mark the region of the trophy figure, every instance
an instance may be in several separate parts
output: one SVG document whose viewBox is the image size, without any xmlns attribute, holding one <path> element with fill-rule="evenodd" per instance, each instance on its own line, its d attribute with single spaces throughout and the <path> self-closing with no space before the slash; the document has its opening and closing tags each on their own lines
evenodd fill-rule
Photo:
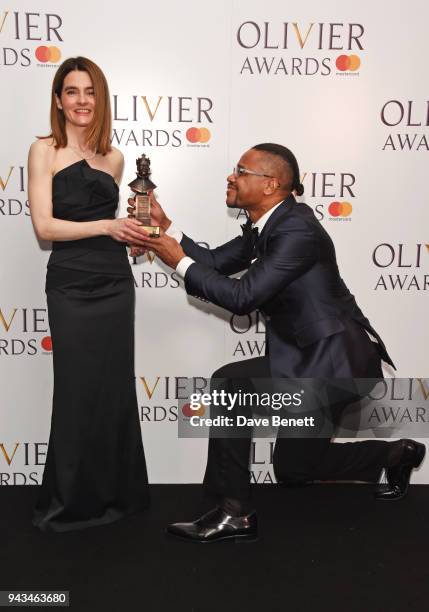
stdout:
<svg viewBox="0 0 429 612">
<path fill-rule="evenodd" d="M 137 174 L 137 178 L 128 184 L 134 194 L 135 208 L 135 218 L 142 223 L 143 229 L 148 232 L 151 237 L 158 237 L 160 234 L 160 227 L 152 225 L 151 220 L 150 201 L 149 192 L 157 187 L 150 179 L 151 170 L 150 169 L 150 160 L 144 153 L 142 156 L 136 160 Z M 136 263 L 136 257 L 133 262 Z"/>
</svg>

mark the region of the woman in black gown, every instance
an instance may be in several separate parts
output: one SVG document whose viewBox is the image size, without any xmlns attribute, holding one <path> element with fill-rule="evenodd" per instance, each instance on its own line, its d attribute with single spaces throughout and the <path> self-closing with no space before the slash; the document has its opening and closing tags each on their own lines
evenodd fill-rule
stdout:
<svg viewBox="0 0 429 612">
<path fill-rule="evenodd" d="M 32 219 L 38 238 L 53 241 L 53 250 L 48 263 L 46 286 L 49 321 L 53 343 L 54 387 L 51 429 L 45 471 L 33 523 L 43 530 L 64 531 L 108 523 L 145 508 L 149 500 L 146 468 L 138 416 L 134 372 L 134 283 L 124 243 L 139 244 L 138 223 L 130 218 L 114 219 L 119 197 L 117 181 L 122 177 L 123 155 L 110 145 L 111 117 L 107 83 L 101 70 L 90 60 L 79 57 L 66 60 L 59 68 L 53 81 L 51 111 L 51 136 L 37 140 L 31 147 L 29 157 L 29 196 Z"/>
</svg>

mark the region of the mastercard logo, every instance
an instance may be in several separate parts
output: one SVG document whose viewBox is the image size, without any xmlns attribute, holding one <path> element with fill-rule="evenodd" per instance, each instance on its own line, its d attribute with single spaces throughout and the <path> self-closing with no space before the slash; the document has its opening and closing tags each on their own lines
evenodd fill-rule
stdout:
<svg viewBox="0 0 429 612">
<path fill-rule="evenodd" d="M 189 418 L 193 416 L 202 416 L 205 414 L 205 410 L 204 406 L 200 404 L 198 409 L 194 409 L 192 408 L 189 403 L 183 406 L 182 411 L 182 412 L 184 416 Z"/>
<path fill-rule="evenodd" d="M 331 216 L 336 217 L 348 217 L 352 212 L 352 205 L 348 202 L 339 202 L 335 201 L 329 205 L 328 210 Z"/>
<path fill-rule="evenodd" d="M 342 55 L 337 58 L 336 62 L 336 66 L 338 70 L 343 71 L 357 71 L 361 64 L 360 58 L 356 55 Z"/>
<path fill-rule="evenodd" d="M 52 350 L 52 338 L 49 336 L 45 336 L 41 341 L 41 345 L 44 350 L 48 352 L 51 352 Z"/>
<path fill-rule="evenodd" d="M 48 46 L 40 46 L 36 49 L 35 54 L 37 60 L 43 63 L 51 62 L 52 63 L 57 63 L 61 58 L 61 53 L 58 47 L 54 46 L 46 47 Z"/>
<path fill-rule="evenodd" d="M 192 127 L 187 130 L 186 135 L 187 140 L 192 143 L 206 143 L 210 140 L 211 136 L 210 131 L 206 128 L 200 128 Z"/>
</svg>

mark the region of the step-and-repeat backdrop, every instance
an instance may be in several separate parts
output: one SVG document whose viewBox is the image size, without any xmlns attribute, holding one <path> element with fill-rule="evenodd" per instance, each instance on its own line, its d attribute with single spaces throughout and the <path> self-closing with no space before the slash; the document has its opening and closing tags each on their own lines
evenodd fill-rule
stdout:
<svg viewBox="0 0 429 612">
<path fill-rule="evenodd" d="M 128 184 L 134 177 L 135 159 L 144 152 L 150 156 L 159 200 L 180 228 L 211 248 L 239 233 L 242 214 L 225 210 L 225 178 L 245 150 L 260 142 L 278 142 L 292 149 L 299 161 L 306 194 L 300 199 L 310 205 L 335 242 L 341 273 L 362 308 L 384 340 L 397 366 L 397 377 L 426 377 L 428 340 L 427 301 L 429 252 L 428 213 L 429 98 L 426 83 L 428 7 L 421 0 L 359 3 L 308 0 L 298 3 L 249 0 L 199 0 L 146 2 L 123 0 L 119 3 L 16 0 L 0 9 L 1 144 L 0 157 L 0 485 L 40 483 L 49 435 L 52 389 L 52 356 L 44 290 L 49 245 L 39 245 L 33 233 L 27 198 L 27 151 L 35 137 L 48 134 L 51 79 L 63 59 L 81 54 L 94 60 L 105 72 L 110 88 L 113 113 L 113 144 L 123 152 L 126 161 L 119 214 L 125 214 Z M 202 478 L 206 455 L 206 439 L 178 439 L 177 428 L 178 408 L 186 377 L 207 377 L 223 363 L 264 354 L 264 326 L 257 314 L 240 317 L 187 297 L 175 273 L 149 255 L 133 268 L 137 295 L 136 322 L 136 379 L 140 416 L 150 478 L 153 483 L 198 482 Z M 253 448 L 253 477 L 256 482 L 271 482 L 272 440 L 259 440 Z M 385 418 L 429 421 L 427 387 L 422 384 L 420 414 L 403 404 Z M 429 482 L 429 465 L 427 461 L 414 477 L 414 482 Z"/>
</svg>

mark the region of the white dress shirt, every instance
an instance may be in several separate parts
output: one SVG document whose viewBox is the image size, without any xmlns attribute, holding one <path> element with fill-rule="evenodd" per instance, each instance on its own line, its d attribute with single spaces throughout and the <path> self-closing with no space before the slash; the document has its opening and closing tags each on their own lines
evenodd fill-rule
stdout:
<svg viewBox="0 0 429 612">
<path fill-rule="evenodd" d="M 256 223 L 252 224 L 252 229 L 257 227 L 259 235 L 261 234 L 263 229 L 269 218 L 273 213 L 280 205 L 285 200 L 281 200 L 278 204 L 275 205 L 265 213 L 260 218 Z M 196 262 L 191 258 L 186 256 L 181 259 L 176 268 L 176 271 L 180 277 L 184 279 L 189 266 Z M 172 223 L 167 230 L 166 234 L 176 239 L 180 243 L 183 237 L 183 232 L 181 231 Z"/>
</svg>

